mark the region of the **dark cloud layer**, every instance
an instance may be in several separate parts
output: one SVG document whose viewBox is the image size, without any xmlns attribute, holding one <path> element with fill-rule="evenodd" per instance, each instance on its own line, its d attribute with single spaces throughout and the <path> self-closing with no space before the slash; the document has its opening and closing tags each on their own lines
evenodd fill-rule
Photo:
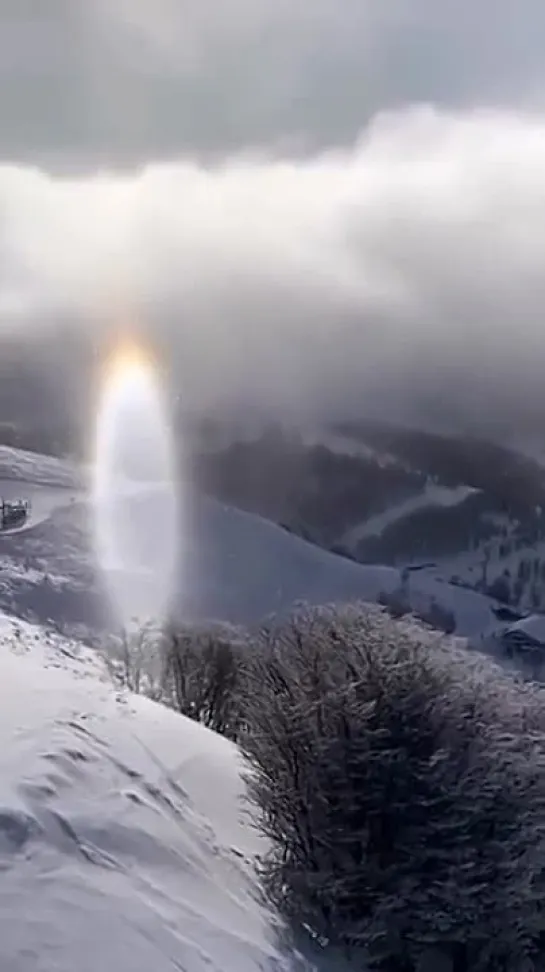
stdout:
<svg viewBox="0 0 545 972">
<path fill-rule="evenodd" d="M 424 101 L 448 108 L 542 106 L 545 80 L 543 53 L 545 6 L 541 0 L 481 0 L 473 4 L 442 0 L 212 0 L 37 0 L 4 0 L 0 14 L 0 157 L 11 160 L 41 159 L 46 164 L 89 166 L 101 159 L 120 162 L 157 158 L 182 152 L 219 153 L 251 145 L 277 146 L 280 151 L 351 143 L 376 112 Z"/>
<path fill-rule="evenodd" d="M 540 436 L 544 409 L 545 116 L 544 5 L 542 0 L 484 0 L 474 5 L 427 0 L 186 0 L 4 0 L 0 14 L 0 298 L 0 320 L 5 333 L 69 317 L 99 332 L 116 327 L 127 309 L 168 346 L 184 398 L 199 407 L 240 401 L 292 413 L 371 412 L 522 438 Z"/>
</svg>

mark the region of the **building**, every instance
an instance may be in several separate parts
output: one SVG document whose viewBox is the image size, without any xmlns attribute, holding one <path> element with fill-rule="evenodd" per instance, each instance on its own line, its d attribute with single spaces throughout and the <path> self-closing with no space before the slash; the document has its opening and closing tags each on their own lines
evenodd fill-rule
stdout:
<svg viewBox="0 0 545 972">
<path fill-rule="evenodd" d="M 533 678 L 540 679 L 545 675 L 545 615 L 539 614 L 531 614 L 503 628 L 499 634 L 498 639 L 501 643 L 502 649 L 509 658 L 523 663 L 524 667 L 528 669 Z"/>
</svg>

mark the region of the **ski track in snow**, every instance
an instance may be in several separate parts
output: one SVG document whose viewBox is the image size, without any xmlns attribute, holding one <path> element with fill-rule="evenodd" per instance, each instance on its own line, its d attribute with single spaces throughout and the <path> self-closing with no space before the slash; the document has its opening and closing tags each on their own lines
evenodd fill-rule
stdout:
<svg viewBox="0 0 545 972">
<path fill-rule="evenodd" d="M 470 496 L 480 491 L 472 487 L 465 485 L 454 487 L 446 487 L 429 482 L 422 492 L 410 497 L 403 501 L 390 507 L 383 512 L 370 517 L 363 522 L 349 529 L 341 539 L 341 543 L 348 549 L 354 549 L 363 539 L 380 536 L 385 529 L 397 521 L 425 508 L 434 506 L 445 507 L 453 507 L 461 504 Z"/>
</svg>

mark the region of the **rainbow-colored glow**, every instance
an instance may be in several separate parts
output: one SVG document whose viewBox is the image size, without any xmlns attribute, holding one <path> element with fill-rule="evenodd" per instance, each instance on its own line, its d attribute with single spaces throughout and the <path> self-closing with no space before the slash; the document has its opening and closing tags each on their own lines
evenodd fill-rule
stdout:
<svg viewBox="0 0 545 972">
<path fill-rule="evenodd" d="M 174 443 L 158 365 L 151 351 L 131 336 L 117 341 L 106 358 L 100 376 L 94 448 L 93 479 L 92 487 L 95 549 L 113 607 L 122 624 L 163 618 L 176 585 L 179 556 L 180 519 Z"/>
</svg>

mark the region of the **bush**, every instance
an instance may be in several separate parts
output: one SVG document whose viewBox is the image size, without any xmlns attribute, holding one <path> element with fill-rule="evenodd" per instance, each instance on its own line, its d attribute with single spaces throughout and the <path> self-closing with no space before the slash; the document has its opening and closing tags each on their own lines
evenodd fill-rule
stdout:
<svg viewBox="0 0 545 972">
<path fill-rule="evenodd" d="M 185 715 L 230 738 L 236 739 L 241 726 L 241 702 L 247 650 L 246 638 L 242 630 L 226 625 L 212 625 L 202 628 L 193 626 L 173 628 L 165 634 L 163 651 L 164 655 L 163 700 Z"/>
<path fill-rule="evenodd" d="M 407 622 L 395 622 L 378 608 L 324 609 L 299 613 L 286 626 L 272 626 L 263 635 L 261 652 L 253 652 L 246 712 L 249 729 L 243 740 L 250 794 L 260 810 L 258 824 L 272 846 L 261 867 L 265 891 L 288 916 L 334 946 L 362 946 L 371 967 L 408 972 L 428 964 L 458 972 L 527 972 L 544 968 L 545 929 L 543 879 L 545 806 L 543 693 L 518 683 L 487 658 L 469 652 L 458 642 Z"/>
<path fill-rule="evenodd" d="M 118 688 L 145 695 L 170 707 L 220 733 L 236 740 L 241 722 L 241 698 L 246 667 L 247 650 L 247 637 L 243 630 L 226 624 L 170 626 L 163 630 L 151 624 L 124 630 L 116 637 L 110 637 L 105 644 L 98 645 L 114 684 Z"/>
<path fill-rule="evenodd" d="M 116 636 L 109 637 L 105 642 L 97 644 L 115 686 L 139 694 L 143 694 L 157 701 L 162 701 L 163 679 L 162 635 L 160 630 L 151 623 L 145 625 L 125 628 Z"/>
</svg>

